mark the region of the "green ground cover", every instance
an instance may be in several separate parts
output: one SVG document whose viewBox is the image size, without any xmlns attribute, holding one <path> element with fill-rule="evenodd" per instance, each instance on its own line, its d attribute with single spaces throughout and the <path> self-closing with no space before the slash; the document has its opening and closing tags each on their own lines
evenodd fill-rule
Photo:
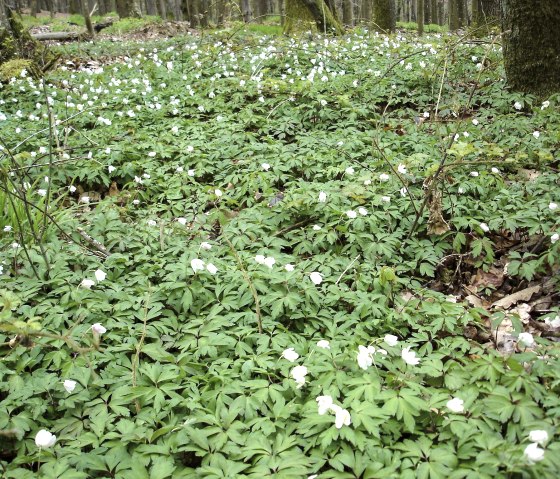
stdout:
<svg viewBox="0 0 560 479">
<path fill-rule="evenodd" d="M 22 74 L 0 88 L 0 232 L 1 262 L 0 289 L 0 470 L 5 478 L 265 478 L 440 478 L 555 477 L 560 465 L 558 436 L 560 378 L 558 337 L 559 195 L 560 97 L 538 100 L 506 90 L 499 46 L 493 39 L 469 41 L 445 34 L 383 36 L 362 31 L 336 39 L 321 37 L 281 38 L 229 31 L 157 41 L 68 44 L 59 67 L 41 82 Z"/>
</svg>

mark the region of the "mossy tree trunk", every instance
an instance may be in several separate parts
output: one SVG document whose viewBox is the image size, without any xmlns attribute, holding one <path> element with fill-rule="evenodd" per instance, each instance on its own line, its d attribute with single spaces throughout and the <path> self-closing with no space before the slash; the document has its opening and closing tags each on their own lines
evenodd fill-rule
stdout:
<svg viewBox="0 0 560 479">
<path fill-rule="evenodd" d="M 557 29 L 560 24 L 560 2 L 548 0 L 503 0 L 503 15 L 502 19 L 503 39 L 503 50 L 507 81 L 512 88 L 521 92 L 534 94 L 540 97 L 544 97 L 554 93 L 560 92 L 560 36 Z"/>
<path fill-rule="evenodd" d="M 394 0 L 374 0 L 373 13 L 374 21 L 374 25 L 378 31 L 391 32 L 395 31 L 396 27 L 396 22 L 395 5 Z"/>
<path fill-rule="evenodd" d="M 334 5 L 334 1 L 326 0 L 285 0 L 285 14 L 284 33 L 287 34 L 299 31 L 308 31 L 308 30 L 339 34 L 343 34 L 343 27 L 338 19 Z"/>
</svg>

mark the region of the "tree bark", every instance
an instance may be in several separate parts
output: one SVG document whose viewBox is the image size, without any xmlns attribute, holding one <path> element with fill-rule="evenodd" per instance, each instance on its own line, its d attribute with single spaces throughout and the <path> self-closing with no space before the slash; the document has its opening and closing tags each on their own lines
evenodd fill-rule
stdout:
<svg viewBox="0 0 560 479">
<path fill-rule="evenodd" d="M 449 27 L 450 31 L 455 31 L 460 28 L 459 17 L 459 0 L 449 0 Z"/>
<path fill-rule="evenodd" d="M 377 31 L 391 32 L 395 31 L 396 27 L 395 5 L 393 0 L 374 0 L 373 11 L 374 20 L 375 26 Z"/>
<path fill-rule="evenodd" d="M 88 2 L 87 0 L 82 0 L 82 13 L 84 17 L 86 28 L 88 32 L 88 33 L 92 38 L 94 35 L 94 31 L 93 26 L 91 20 Z"/>
<path fill-rule="evenodd" d="M 338 19 L 334 6 L 334 2 L 329 2 L 329 0 L 285 0 L 285 14 L 284 33 L 287 34 L 297 31 L 317 30 L 323 32 L 338 34 L 342 34 L 343 30 L 342 26 Z"/>
<path fill-rule="evenodd" d="M 423 35 L 424 31 L 424 0 L 418 0 L 417 5 L 417 15 L 418 33 L 419 35 Z"/>
<path fill-rule="evenodd" d="M 342 5 L 343 21 L 343 25 L 352 27 L 354 22 L 353 15 L 353 0 L 343 0 Z"/>
<path fill-rule="evenodd" d="M 241 3 L 242 15 L 244 23 L 249 23 L 251 20 L 252 16 L 252 12 L 250 2 L 249 0 L 241 0 Z"/>
<path fill-rule="evenodd" d="M 560 2 L 547 0 L 503 0 L 503 50 L 507 81 L 510 86 L 515 90 L 543 97 L 560 91 L 560 36 L 557 29 L 560 24 Z"/>
</svg>

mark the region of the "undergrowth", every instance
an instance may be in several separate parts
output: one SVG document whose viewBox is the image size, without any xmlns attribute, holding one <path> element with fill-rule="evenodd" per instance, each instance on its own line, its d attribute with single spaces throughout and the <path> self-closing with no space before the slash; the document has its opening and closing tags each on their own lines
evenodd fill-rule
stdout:
<svg viewBox="0 0 560 479">
<path fill-rule="evenodd" d="M 558 96 L 542 101 L 510 92 L 504 85 L 501 55 L 497 44 L 441 35 L 387 37 L 364 31 L 339 39 L 320 37 L 282 38 L 226 31 L 174 40 L 68 45 L 60 67 L 41 83 L 26 76 L 14 79 L 0 89 L 0 232 L 2 250 L 0 332 L 0 461 L 3 477 L 231 478 L 438 478 L 555 477 L 560 467 L 559 445 L 558 276 L 559 257 L 558 150 L 560 139 Z"/>
</svg>

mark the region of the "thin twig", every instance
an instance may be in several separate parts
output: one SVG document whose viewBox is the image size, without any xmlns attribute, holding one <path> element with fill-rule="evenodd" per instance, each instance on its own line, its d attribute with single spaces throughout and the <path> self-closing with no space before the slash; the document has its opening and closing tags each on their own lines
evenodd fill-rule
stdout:
<svg viewBox="0 0 560 479">
<path fill-rule="evenodd" d="M 337 285 L 344 275 L 351 267 L 360 257 L 360 254 L 358 254 L 349 264 L 341 274 L 338 278 L 335 283 L 335 285 Z"/>
</svg>

